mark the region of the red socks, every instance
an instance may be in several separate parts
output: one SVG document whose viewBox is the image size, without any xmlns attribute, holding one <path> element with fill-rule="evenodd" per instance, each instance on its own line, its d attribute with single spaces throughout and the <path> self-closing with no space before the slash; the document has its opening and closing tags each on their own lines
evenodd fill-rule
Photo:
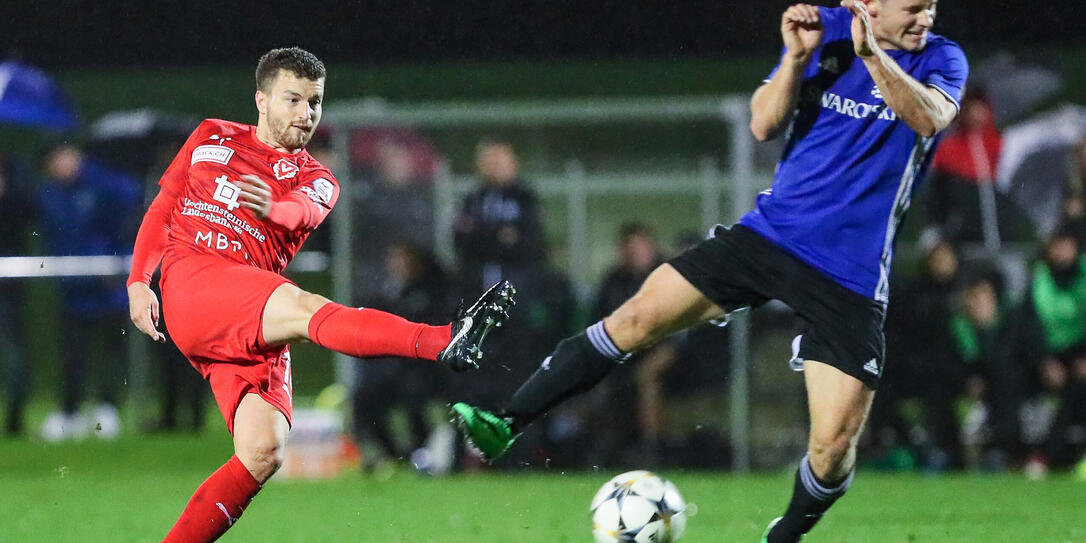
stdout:
<svg viewBox="0 0 1086 543">
<path fill-rule="evenodd" d="M 236 522 L 253 497 L 260 491 L 261 486 L 237 457 L 233 456 L 230 460 L 208 478 L 194 493 L 180 517 L 162 543 L 208 543 L 216 540 Z"/>
<path fill-rule="evenodd" d="M 372 357 L 393 356 L 435 360 L 439 352 L 447 346 L 451 337 L 451 325 L 433 326 L 411 322 L 392 314 L 367 308 L 350 308 L 334 303 L 328 303 L 317 311 L 309 322 L 309 336 L 314 343 L 333 350 L 358 357 Z M 206 480 L 195 492 L 163 543 L 208 543 L 216 540 L 236 522 L 253 497 L 260 491 L 261 486 L 235 455 Z"/>
<path fill-rule="evenodd" d="M 447 346 L 451 338 L 451 325 L 433 326 L 412 322 L 396 315 L 368 308 L 351 308 L 335 303 L 328 303 L 319 309 L 310 320 L 308 330 L 310 339 L 317 344 L 335 351 L 361 358 L 392 356 L 436 360 L 438 353 Z"/>
</svg>

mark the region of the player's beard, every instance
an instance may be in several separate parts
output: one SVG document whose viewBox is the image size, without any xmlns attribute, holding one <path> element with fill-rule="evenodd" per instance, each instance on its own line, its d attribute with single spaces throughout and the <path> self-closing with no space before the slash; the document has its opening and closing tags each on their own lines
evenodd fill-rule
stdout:
<svg viewBox="0 0 1086 543">
<path fill-rule="evenodd" d="M 291 151 L 303 148 L 311 138 L 313 133 L 313 128 L 306 130 L 294 127 L 287 119 L 269 119 L 269 124 L 273 135 L 276 141 L 283 147 Z"/>
</svg>

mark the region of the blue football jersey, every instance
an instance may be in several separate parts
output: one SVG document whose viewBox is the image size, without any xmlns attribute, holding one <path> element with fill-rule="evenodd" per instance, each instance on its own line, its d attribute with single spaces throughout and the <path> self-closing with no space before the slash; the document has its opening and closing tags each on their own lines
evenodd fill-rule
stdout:
<svg viewBox="0 0 1086 543">
<path fill-rule="evenodd" d="M 804 74 L 797 111 L 787 132 L 787 141 L 771 188 L 757 196 L 755 208 L 739 221 L 851 290 L 882 302 L 887 302 L 889 269 L 896 231 L 930 162 L 939 137 L 922 138 L 888 108 L 862 60 L 855 55 L 850 30 L 852 16 L 846 8 L 819 8 L 824 28 L 823 43 L 816 51 Z M 958 106 L 969 69 L 963 51 L 956 43 L 929 32 L 926 48 L 916 52 L 893 50 L 886 51 L 911 77 L 938 90 Z"/>
</svg>

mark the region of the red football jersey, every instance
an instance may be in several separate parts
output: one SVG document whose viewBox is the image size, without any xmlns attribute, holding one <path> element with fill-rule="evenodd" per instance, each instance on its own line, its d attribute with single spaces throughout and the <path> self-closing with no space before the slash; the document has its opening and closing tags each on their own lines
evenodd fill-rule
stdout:
<svg viewBox="0 0 1086 543">
<path fill-rule="evenodd" d="M 177 195 L 170 219 L 170 231 L 163 259 L 170 259 L 193 253 L 216 255 L 278 273 L 282 271 L 299 250 L 313 228 L 289 231 L 270 221 L 261 221 L 239 203 L 240 188 L 235 184 L 245 174 L 255 174 L 271 187 L 273 200 L 280 201 L 292 193 L 304 195 L 304 201 L 312 203 L 316 226 L 328 215 L 338 199 L 339 185 L 332 173 L 304 150 L 291 154 L 278 151 L 257 139 L 255 126 L 214 119 L 203 121 L 190 136 L 160 180 L 159 185 Z"/>
</svg>

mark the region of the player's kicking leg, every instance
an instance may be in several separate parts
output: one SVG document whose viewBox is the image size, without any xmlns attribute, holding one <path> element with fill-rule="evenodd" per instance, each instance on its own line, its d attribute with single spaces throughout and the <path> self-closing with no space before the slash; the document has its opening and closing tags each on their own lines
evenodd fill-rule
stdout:
<svg viewBox="0 0 1086 543">
<path fill-rule="evenodd" d="M 163 543 L 203 543 L 215 541 L 237 521 L 254 496 L 261 490 L 262 486 L 281 466 L 289 427 L 286 416 L 254 392 L 244 395 L 235 413 L 233 427 L 235 455 L 198 488 Z"/>
<path fill-rule="evenodd" d="M 508 318 L 508 312 L 514 303 L 515 290 L 507 280 L 490 287 L 475 303 L 458 312 L 453 323 L 441 326 L 432 326 L 408 321 L 396 315 L 373 309 L 348 307 L 333 302 L 322 296 L 307 292 L 292 284 L 286 283 L 277 288 L 268 299 L 262 319 L 264 342 L 269 345 L 309 341 L 338 352 L 362 358 L 392 356 L 435 360 L 458 372 L 477 367 L 482 357 L 481 344 L 490 331 Z"/>
<path fill-rule="evenodd" d="M 650 275 L 637 293 L 605 319 L 591 326 L 584 332 L 561 341 L 540 367 L 514 394 L 503 412 L 494 413 L 462 403 L 455 404 L 452 411 L 455 421 L 486 459 L 492 460 L 506 452 L 522 429 L 544 413 L 566 399 L 590 389 L 632 353 L 645 348 L 673 333 L 699 323 L 723 316 L 724 311 L 704 296 L 668 263 L 659 267 Z"/>
<path fill-rule="evenodd" d="M 813 527 L 834 502 L 846 492 L 852 480 L 855 465 L 856 443 L 873 400 L 874 391 L 866 387 L 857 379 L 830 365 L 808 360 L 804 362 L 805 381 L 808 394 L 811 429 L 807 456 L 802 459 L 795 477 L 793 495 L 784 516 L 772 522 L 762 539 L 763 543 L 795 543 Z"/>
</svg>

